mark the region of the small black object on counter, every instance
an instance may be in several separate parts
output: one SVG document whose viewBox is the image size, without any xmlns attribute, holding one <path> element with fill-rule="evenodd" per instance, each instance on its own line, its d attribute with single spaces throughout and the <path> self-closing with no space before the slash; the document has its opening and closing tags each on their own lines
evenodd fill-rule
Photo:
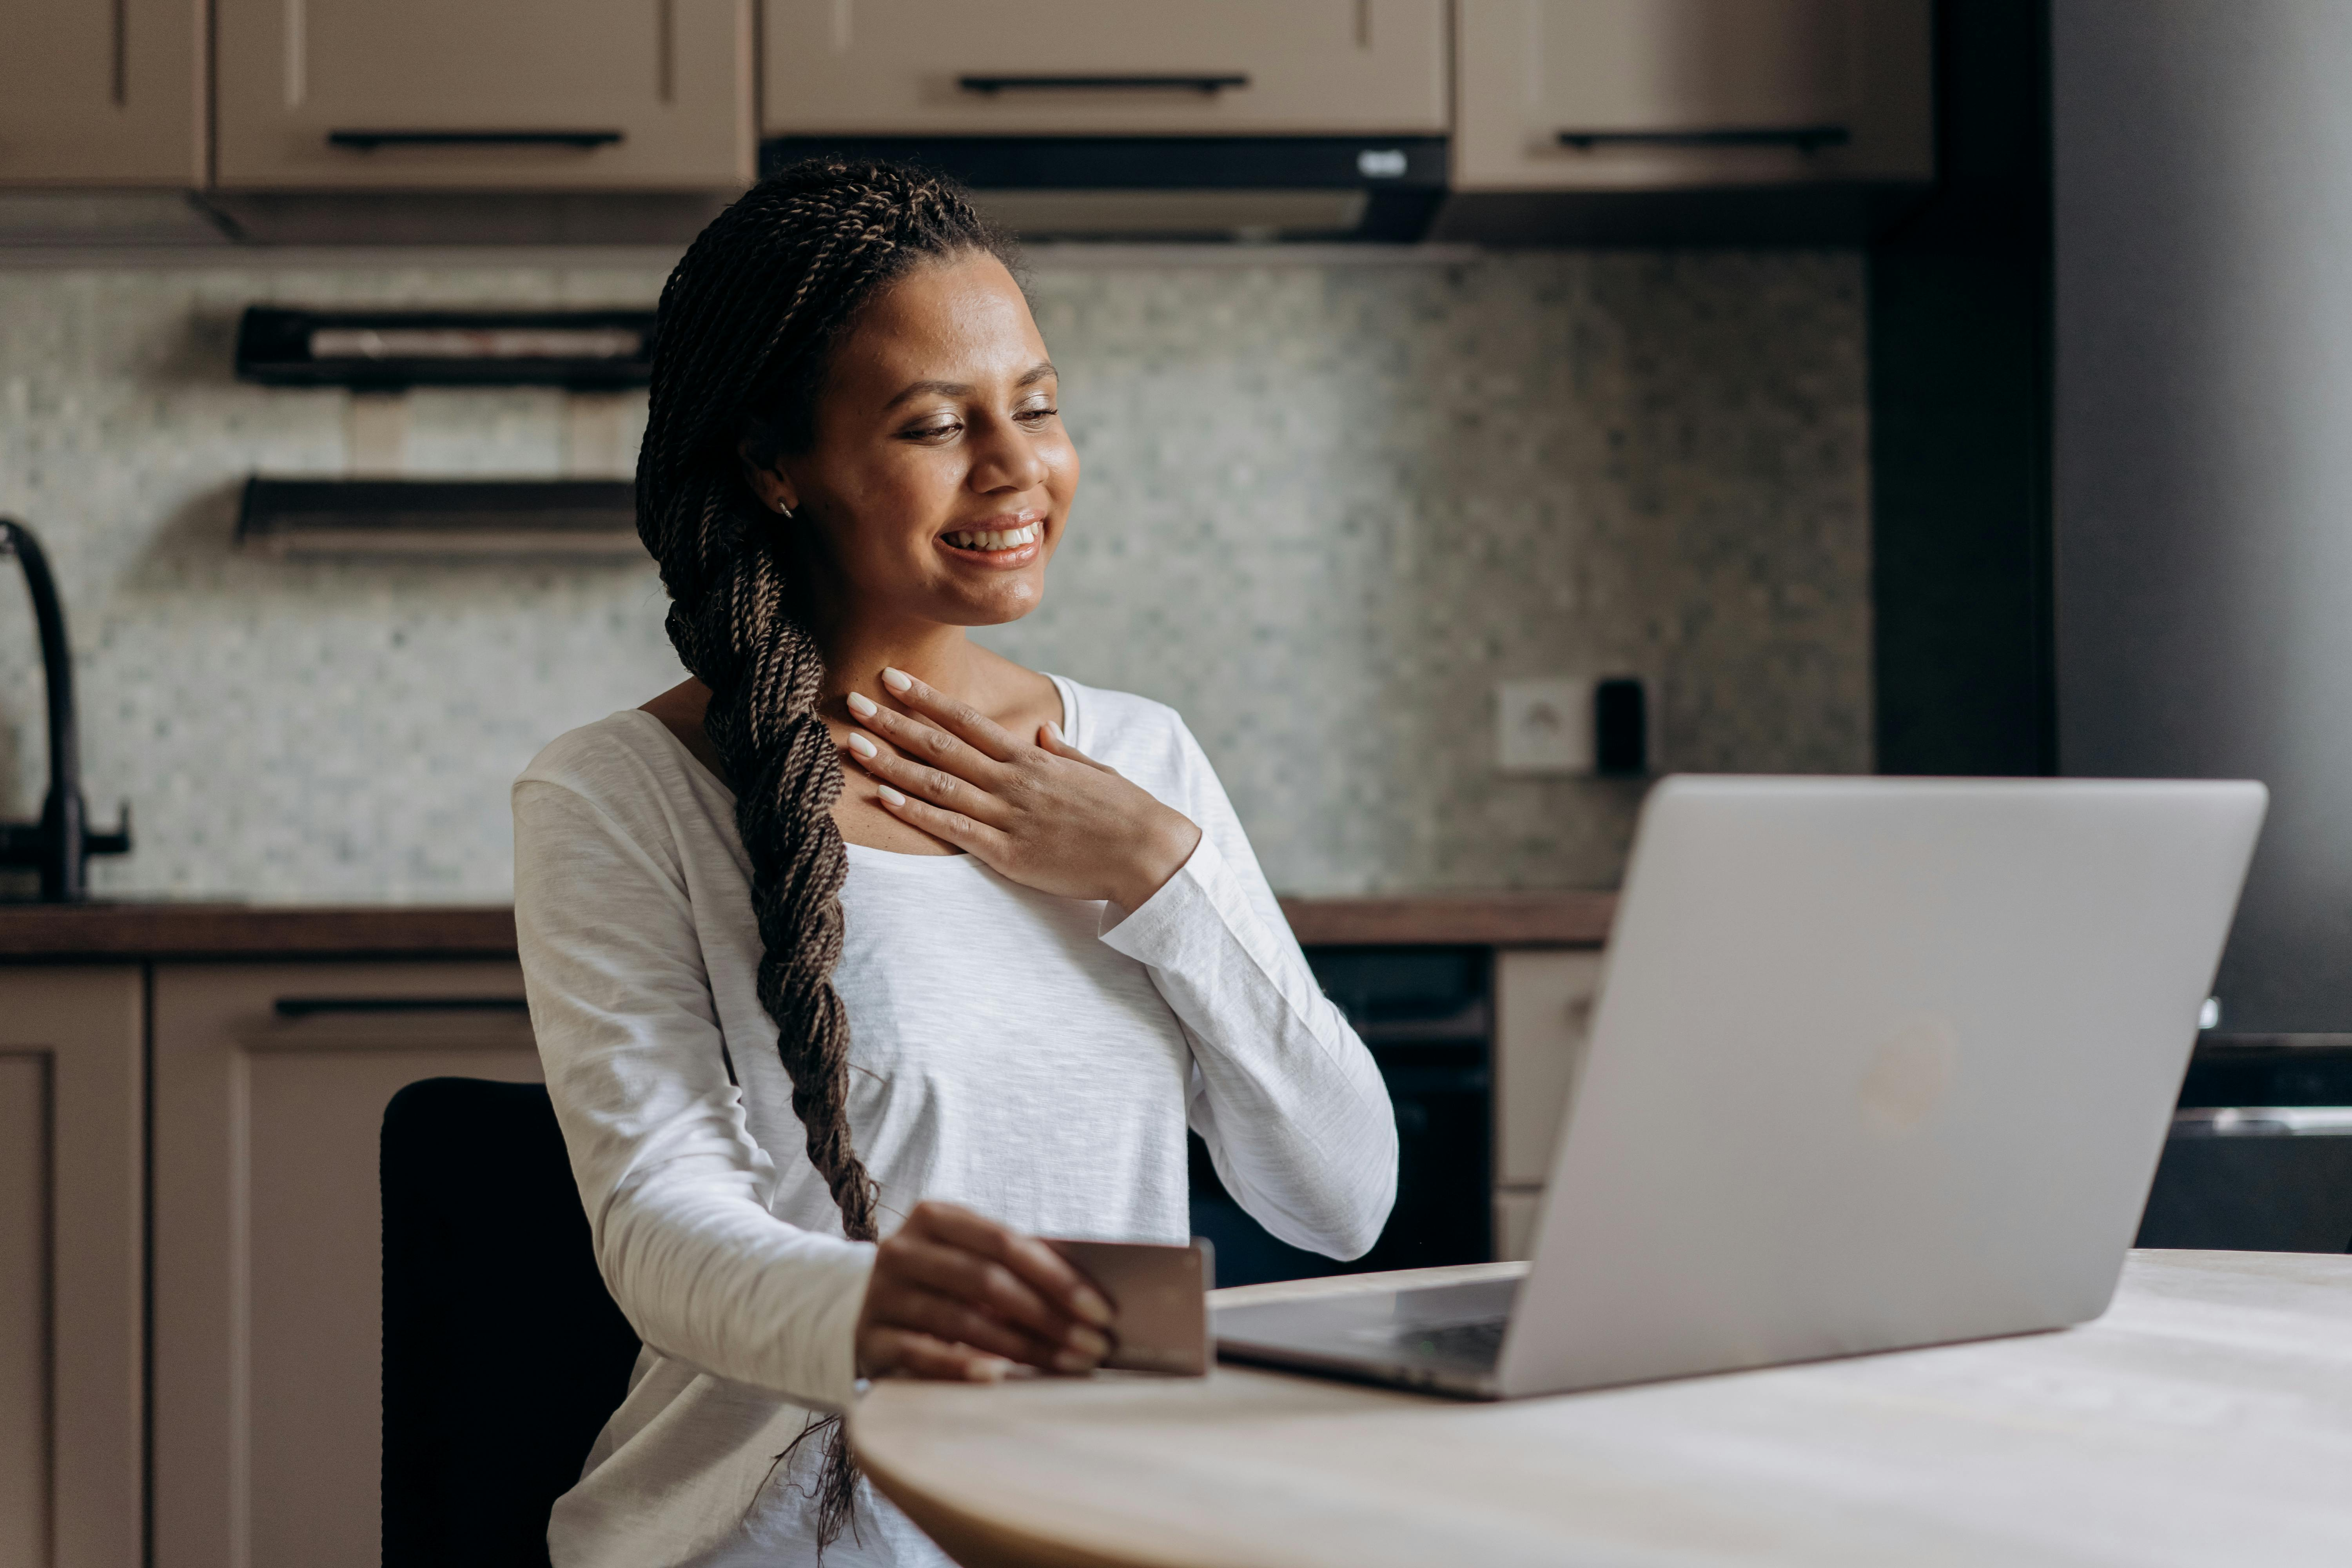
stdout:
<svg viewBox="0 0 2352 1568">
<path fill-rule="evenodd" d="M 1646 740 L 1646 704 L 1644 689 L 1639 679 L 1620 677 L 1600 680 L 1594 689 L 1594 758 L 1596 773 L 1605 776 L 1641 776 L 1648 772 Z"/>
</svg>

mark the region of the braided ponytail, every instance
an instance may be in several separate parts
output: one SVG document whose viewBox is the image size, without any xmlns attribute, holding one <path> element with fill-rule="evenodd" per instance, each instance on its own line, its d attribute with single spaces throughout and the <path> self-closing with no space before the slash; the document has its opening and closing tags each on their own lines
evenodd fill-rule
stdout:
<svg viewBox="0 0 2352 1568">
<path fill-rule="evenodd" d="M 1010 260 L 1008 246 L 951 184 L 891 165 L 814 158 L 765 179 L 709 224 L 673 271 L 659 302 L 648 420 L 636 478 L 637 524 L 671 600 L 666 628 L 684 664 L 712 693 L 704 725 L 737 794 L 737 826 L 751 865 L 751 898 L 762 947 L 756 993 L 773 1023 L 811 1165 L 824 1178 L 850 1239 L 877 1240 L 875 1184 L 853 1147 L 846 1109 L 849 1028 L 831 977 L 842 952 L 845 847 L 831 814 L 843 784 L 838 757 L 818 710 L 826 675 L 780 521 L 763 509 L 742 478 L 744 450 L 772 458 L 807 448 L 828 363 L 864 303 L 919 263 L 980 250 Z M 853 1522 L 857 1479 L 837 1417 L 811 1426 L 793 1444 L 826 1434 L 817 1522 L 821 1548 Z"/>
</svg>

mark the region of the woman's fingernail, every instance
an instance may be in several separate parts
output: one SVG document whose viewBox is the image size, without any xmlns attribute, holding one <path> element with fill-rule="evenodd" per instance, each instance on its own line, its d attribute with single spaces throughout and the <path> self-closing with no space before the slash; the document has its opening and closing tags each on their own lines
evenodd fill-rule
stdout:
<svg viewBox="0 0 2352 1568">
<path fill-rule="evenodd" d="M 878 750 L 875 743 L 862 734 L 853 732 L 848 737 L 847 743 L 852 751 L 861 758 L 871 759 L 877 755 Z"/>
<path fill-rule="evenodd" d="M 1054 1363 L 1056 1370 L 1066 1373 L 1076 1373 L 1090 1371 L 1096 1363 L 1096 1358 L 1090 1358 L 1073 1351 L 1065 1351 L 1055 1355 Z"/>
<path fill-rule="evenodd" d="M 903 692 L 908 690 L 913 683 L 911 677 L 894 668 L 885 668 L 880 674 L 885 686 L 895 691 Z"/>
<path fill-rule="evenodd" d="M 1113 1321 L 1113 1314 L 1108 1302 L 1091 1288 L 1080 1286 L 1073 1292 L 1072 1302 L 1078 1313 L 1098 1327 L 1108 1327 Z"/>
<path fill-rule="evenodd" d="M 847 706 L 854 714 L 861 718 L 870 718 L 878 712 L 878 706 L 869 699 L 859 693 L 853 691 L 847 694 Z"/>
<path fill-rule="evenodd" d="M 998 1358 L 985 1358 L 968 1363 L 968 1374 L 971 1380 L 990 1383 L 1002 1382 L 1011 1370 L 1011 1363 Z"/>
<path fill-rule="evenodd" d="M 1096 1330 L 1083 1325 L 1073 1325 L 1066 1334 L 1066 1342 L 1071 1349 L 1097 1361 L 1108 1355 L 1110 1349 L 1110 1342 L 1107 1337 Z"/>
<path fill-rule="evenodd" d="M 1064 732 L 1057 722 L 1048 720 L 1046 729 L 1050 736 L 1057 743 L 1067 744 Z"/>
<path fill-rule="evenodd" d="M 894 806 L 903 806 L 908 800 L 904 795 L 887 784 L 878 786 L 878 792 L 882 799 L 887 804 Z"/>
</svg>

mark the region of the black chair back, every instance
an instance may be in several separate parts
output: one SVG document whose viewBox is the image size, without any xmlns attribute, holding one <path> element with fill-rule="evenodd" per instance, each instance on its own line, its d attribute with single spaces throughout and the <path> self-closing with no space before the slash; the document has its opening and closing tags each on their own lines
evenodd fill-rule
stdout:
<svg viewBox="0 0 2352 1568">
<path fill-rule="evenodd" d="M 549 1097 L 541 1086 L 444 1077 L 407 1085 L 388 1103 L 379 1151 L 383 1222 L 383 1565 L 392 1568 L 544 1568 L 551 1503 L 575 1483 L 593 1441 L 622 1398 L 640 1344 L 599 1278 L 586 1222 Z"/>
</svg>

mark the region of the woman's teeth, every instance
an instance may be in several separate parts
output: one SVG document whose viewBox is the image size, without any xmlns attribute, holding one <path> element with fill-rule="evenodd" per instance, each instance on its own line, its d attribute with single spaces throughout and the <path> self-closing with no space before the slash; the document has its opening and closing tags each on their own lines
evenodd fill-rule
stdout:
<svg viewBox="0 0 2352 1568">
<path fill-rule="evenodd" d="M 1029 524 L 1010 530 L 999 531 L 950 532 L 945 536 L 947 542 L 955 547 L 990 552 L 1012 549 L 1034 542 L 1037 536 L 1037 524 Z"/>
</svg>

